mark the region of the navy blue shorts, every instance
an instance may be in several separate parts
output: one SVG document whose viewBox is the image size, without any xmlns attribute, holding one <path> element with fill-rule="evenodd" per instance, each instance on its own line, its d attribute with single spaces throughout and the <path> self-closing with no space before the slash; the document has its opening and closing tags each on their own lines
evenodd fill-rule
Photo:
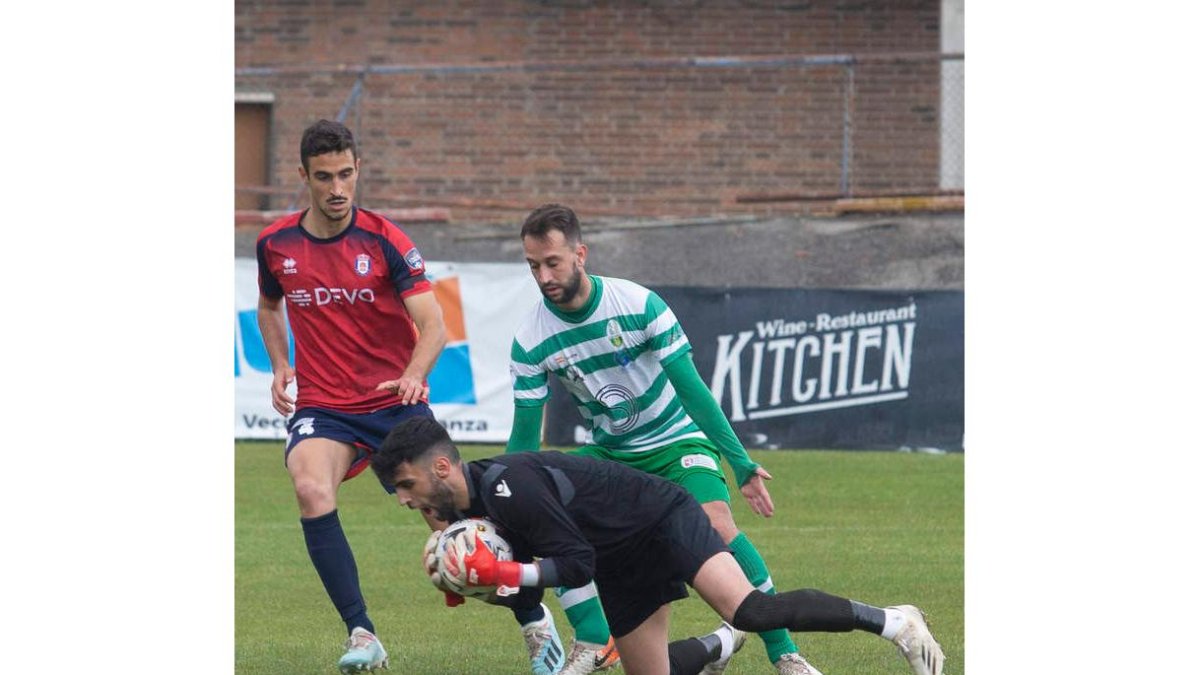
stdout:
<svg viewBox="0 0 1200 675">
<path fill-rule="evenodd" d="M 597 560 L 596 583 L 603 609 L 614 637 L 621 637 L 633 631 L 665 604 L 688 596 L 686 585 L 690 585 L 702 565 L 716 553 L 731 551 L 713 528 L 707 515 L 694 499 L 689 498 L 683 506 L 674 510 L 658 527 L 655 534 L 639 554 L 617 563 Z"/>
<path fill-rule="evenodd" d="M 371 453 L 378 449 L 389 432 L 400 423 L 410 418 L 420 416 L 433 417 L 433 413 L 425 403 L 417 403 L 410 405 L 398 405 L 363 414 L 344 413 L 313 407 L 297 409 L 288 423 L 288 435 L 284 451 L 285 467 L 288 454 L 298 442 L 312 438 L 324 438 L 348 443 L 356 447 L 358 452 L 343 480 L 353 478 L 368 467 Z M 380 482 L 389 494 L 395 494 L 394 486 Z"/>
</svg>

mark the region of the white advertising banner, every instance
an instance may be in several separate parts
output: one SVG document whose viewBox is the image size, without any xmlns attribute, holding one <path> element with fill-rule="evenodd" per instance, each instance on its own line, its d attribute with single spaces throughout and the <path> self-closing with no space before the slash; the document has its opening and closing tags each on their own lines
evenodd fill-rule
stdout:
<svg viewBox="0 0 1200 675">
<path fill-rule="evenodd" d="M 525 264 L 518 263 L 454 263 L 426 261 L 426 269 L 444 313 L 449 341 L 429 379 L 431 409 L 456 442 L 506 442 L 511 430 L 513 408 L 509 357 L 512 339 L 518 323 L 541 298 Z M 235 438 L 284 439 L 287 420 L 273 409 L 270 398 L 271 369 L 257 324 L 257 266 L 254 258 L 235 259 Z"/>
</svg>

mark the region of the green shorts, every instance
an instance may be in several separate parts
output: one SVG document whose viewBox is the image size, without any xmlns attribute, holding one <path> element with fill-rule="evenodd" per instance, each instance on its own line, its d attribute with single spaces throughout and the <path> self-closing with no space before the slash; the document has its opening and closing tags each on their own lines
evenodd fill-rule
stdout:
<svg viewBox="0 0 1200 675">
<path fill-rule="evenodd" d="M 642 452 L 617 451 L 594 445 L 581 446 L 572 453 L 621 463 L 645 472 L 660 476 L 683 487 L 701 503 L 719 501 L 730 502 L 730 495 L 725 476 L 721 469 L 721 461 L 715 446 L 708 439 L 685 439 L 656 449 Z"/>
</svg>

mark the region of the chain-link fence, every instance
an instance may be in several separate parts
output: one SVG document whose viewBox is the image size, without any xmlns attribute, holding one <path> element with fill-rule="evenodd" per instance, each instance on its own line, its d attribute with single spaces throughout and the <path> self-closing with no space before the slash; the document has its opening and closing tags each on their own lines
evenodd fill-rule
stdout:
<svg viewBox="0 0 1200 675">
<path fill-rule="evenodd" d="M 941 61 L 941 101 L 939 120 L 941 129 L 940 148 L 940 180 L 939 187 L 945 190 L 965 190 L 965 184 L 965 124 L 964 61 L 960 58 L 947 58 Z"/>
</svg>

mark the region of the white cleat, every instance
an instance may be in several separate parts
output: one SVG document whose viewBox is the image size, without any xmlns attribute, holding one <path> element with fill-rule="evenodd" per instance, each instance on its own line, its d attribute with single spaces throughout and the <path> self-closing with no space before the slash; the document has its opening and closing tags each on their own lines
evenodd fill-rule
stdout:
<svg viewBox="0 0 1200 675">
<path fill-rule="evenodd" d="M 620 662 L 620 657 L 614 641 L 611 636 L 607 644 L 599 644 L 576 640 L 559 675 L 587 675 L 612 668 Z"/>
<path fill-rule="evenodd" d="M 526 624 L 521 627 L 528 651 L 533 675 L 555 675 L 562 669 L 565 659 L 564 649 L 555 627 L 552 616 L 548 609 L 543 603 L 542 608 L 545 614 L 542 620 Z"/>
<path fill-rule="evenodd" d="M 725 630 L 729 631 L 732 637 L 732 649 L 729 655 L 725 657 L 709 663 L 702 670 L 700 675 L 720 675 L 725 671 L 733 655 L 742 648 L 746 640 L 746 633 L 735 628 L 730 624 L 723 622 L 722 626 L 715 632 Z"/>
<path fill-rule="evenodd" d="M 906 659 L 915 675 L 942 675 L 945 656 L 942 649 L 930 632 L 923 611 L 909 604 L 888 608 L 897 610 L 904 614 L 908 622 L 899 632 L 893 640 L 901 653 Z"/>
<path fill-rule="evenodd" d="M 823 675 L 818 669 L 814 667 L 803 657 L 797 653 L 789 653 L 783 655 L 773 664 L 780 675 Z"/>
<path fill-rule="evenodd" d="M 338 665 L 340 672 L 344 674 L 358 673 L 364 671 L 373 671 L 380 667 L 388 669 L 388 655 L 375 635 L 361 627 L 354 627 L 346 643 L 346 652 L 341 658 Z"/>
</svg>

